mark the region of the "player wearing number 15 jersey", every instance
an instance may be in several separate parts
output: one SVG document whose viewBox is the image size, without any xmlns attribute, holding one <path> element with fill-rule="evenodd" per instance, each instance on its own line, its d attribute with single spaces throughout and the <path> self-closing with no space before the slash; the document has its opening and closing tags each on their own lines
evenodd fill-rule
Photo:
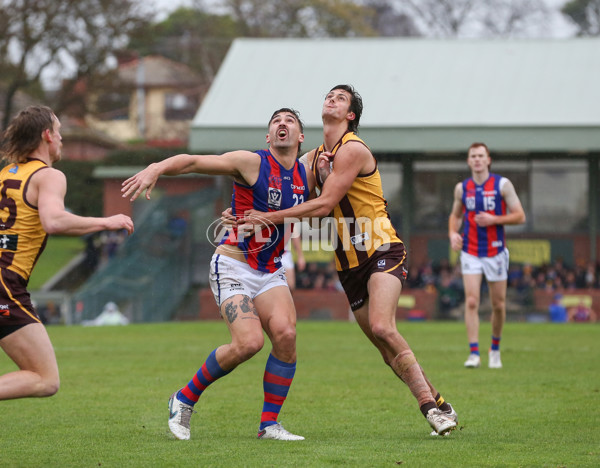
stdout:
<svg viewBox="0 0 600 468">
<path fill-rule="evenodd" d="M 53 163 L 60 160 L 62 145 L 59 120 L 49 108 L 41 106 L 32 106 L 21 111 L 11 122 L 3 136 L 2 147 L 2 159 L 8 163 L 0 173 L 0 346 L 15 363 L 20 370 L 0 376 L 0 400 L 28 397 L 41 397 L 53 395 L 59 389 L 59 373 L 53 348 L 45 329 L 33 307 L 27 288 L 29 277 L 45 245 L 48 234 L 81 235 L 102 230 L 114 230 L 125 229 L 133 233 L 133 224 L 129 216 L 117 215 L 106 218 L 81 217 L 66 211 L 64 205 L 66 183 L 65 174 L 51 167 Z"/>
<path fill-rule="evenodd" d="M 504 225 L 511 224 L 520 224 L 525 222 L 525 214 L 513 185 L 507 178 L 490 173 L 491 158 L 488 147 L 483 143 L 473 143 L 468 150 L 467 162 L 471 170 L 471 177 L 456 185 L 454 191 L 454 200 L 449 220 L 449 238 L 452 249 L 459 251 L 465 294 L 465 319 L 470 351 L 465 367 L 480 367 L 479 336 L 479 320 L 478 316 L 482 276 L 485 275 L 489 287 L 492 306 L 492 334 L 488 366 L 492 368 L 501 368 L 500 349 L 500 342 L 506 311 L 506 295 L 508 264 L 508 251 L 505 244 Z M 459 232 L 462 223 L 464 225 L 462 236 Z"/>
</svg>

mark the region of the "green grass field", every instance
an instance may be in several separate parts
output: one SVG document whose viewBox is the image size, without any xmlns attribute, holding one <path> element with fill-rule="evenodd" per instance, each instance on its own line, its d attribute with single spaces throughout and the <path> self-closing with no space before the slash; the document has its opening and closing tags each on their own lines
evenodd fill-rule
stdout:
<svg viewBox="0 0 600 468">
<path fill-rule="evenodd" d="M 459 413 L 459 428 L 448 437 L 433 437 L 407 388 L 384 366 L 378 354 L 353 323 L 327 322 L 299 322 L 298 327 L 298 371 L 280 419 L 289 430 L 307 437 L 303 442 L 264 441 L 255 439 L 262 405 L 262 376 L 268 348 L 207 389 L 192 419 L 192 440 L 180 441 L 171 438 L 167 425 L 169 395 L 187 382 L 211 350 L 229 339 L 226 326 L 218 321 L 137 325 L 113 328 L 49 327 L 61 370 L 62 389 L 53 398 L 0 401 L 0 466 L 13 467 L 246 467 L 330 467 L 391 467 L 400 465 L 418 467 L 567 467 L 600 466 L 600 431 L 598 401 L 600 394 L 600 328 L 596 325 L 507 323 L 502 344 L 504 369 L 463 369 L 468 350 L 462 323 L 402 323 L 398 325 L 433 382 Z M 0 373 L 11 371 L 15 365 L 0 353 Z M 482 347 L 487 347 L 490 333 L 489 324 L 482 324 Z"/>
</svg>

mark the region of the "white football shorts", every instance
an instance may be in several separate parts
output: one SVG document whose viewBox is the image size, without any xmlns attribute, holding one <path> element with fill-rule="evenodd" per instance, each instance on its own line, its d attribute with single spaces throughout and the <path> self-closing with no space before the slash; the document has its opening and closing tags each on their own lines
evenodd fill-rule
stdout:
<svg viewBox="0 0 600 468">
<path fill-rule="evenodd" d="M 285 271 L 283 267 L 272 273 L 267 273 L 255 270 L 245 263 L 220 254 L 213 254 L 210 265 L 209 283 L 217 304 L 220 307 L 223 302 L 236 295 L 245 295 L 252 299 L 272 288 L 280 286 L 289 287 L 285 275 Z"/>
<path fill-rule="evenodd" d="M 281 263 L 285 270 L 294 270 L 294 262 L 292 253 L 288 250 L 284 250 L 284 251 L 281 257 Z"/>
<path fill-rule="evenodd" d="M 509 252 L 506 248 L 494 257 L 477 257 L 462 251 L 460 257 L 462 275 L 473 274 L 483 274 L 488 282 L 494 282 L 507 280 L 508 276 L 509 258 Z"/>
</svg>

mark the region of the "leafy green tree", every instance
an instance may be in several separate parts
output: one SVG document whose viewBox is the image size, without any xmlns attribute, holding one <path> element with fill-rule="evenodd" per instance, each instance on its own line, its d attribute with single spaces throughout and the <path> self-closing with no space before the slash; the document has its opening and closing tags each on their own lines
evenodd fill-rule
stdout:
<svg viewBox="0 0 600 468">
<path fill-rule="evenodd" d="M 600 36 L 600 0 L 571 0 L 562 7 L 561 12 L 566 16 L 577 26 L 579 30 L 577 34 L 579 36 Z"/>
</svg>

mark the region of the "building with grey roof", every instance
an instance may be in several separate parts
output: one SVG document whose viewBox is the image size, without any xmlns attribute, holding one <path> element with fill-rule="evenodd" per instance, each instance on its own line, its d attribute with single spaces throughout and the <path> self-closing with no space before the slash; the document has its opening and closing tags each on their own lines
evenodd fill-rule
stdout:
<svg viewBox="0 0 600 468">
<path fill-rule="evenodd" d="M 598 185 L 600 140 L 600 38 L 557 40 L 454 40 L 358 38 L 352 39 L 239 39 L 234 42 L 192 123 L 189 144 L 192 153 L 221 153 L 233 149 L 258 149 L 264 147 L 267 121 L 274 109 L 286 106 L 299 110 L 305 123 L 305 150 L 321 144 L 321 109 L 324 96 L 335 84 L 352 83 L 365 100 L 360 133 L 381 164 L 390 213 L 406 242 L 421 249 L 417 256 L 440 257 L 447 249 L 446 231 L 454 184 L 469 175 L 465 161 L 467 148 L 473 141 L 485 141 L 492 151 L 493 170 L 512 179 L 529 218 L 526 226 L 509 229 L 509 238 L 550 242 L 550 259 L 561 257 L 573 262 L 585 258 L 596 259 L 598 248 Z"/>
</svg>

